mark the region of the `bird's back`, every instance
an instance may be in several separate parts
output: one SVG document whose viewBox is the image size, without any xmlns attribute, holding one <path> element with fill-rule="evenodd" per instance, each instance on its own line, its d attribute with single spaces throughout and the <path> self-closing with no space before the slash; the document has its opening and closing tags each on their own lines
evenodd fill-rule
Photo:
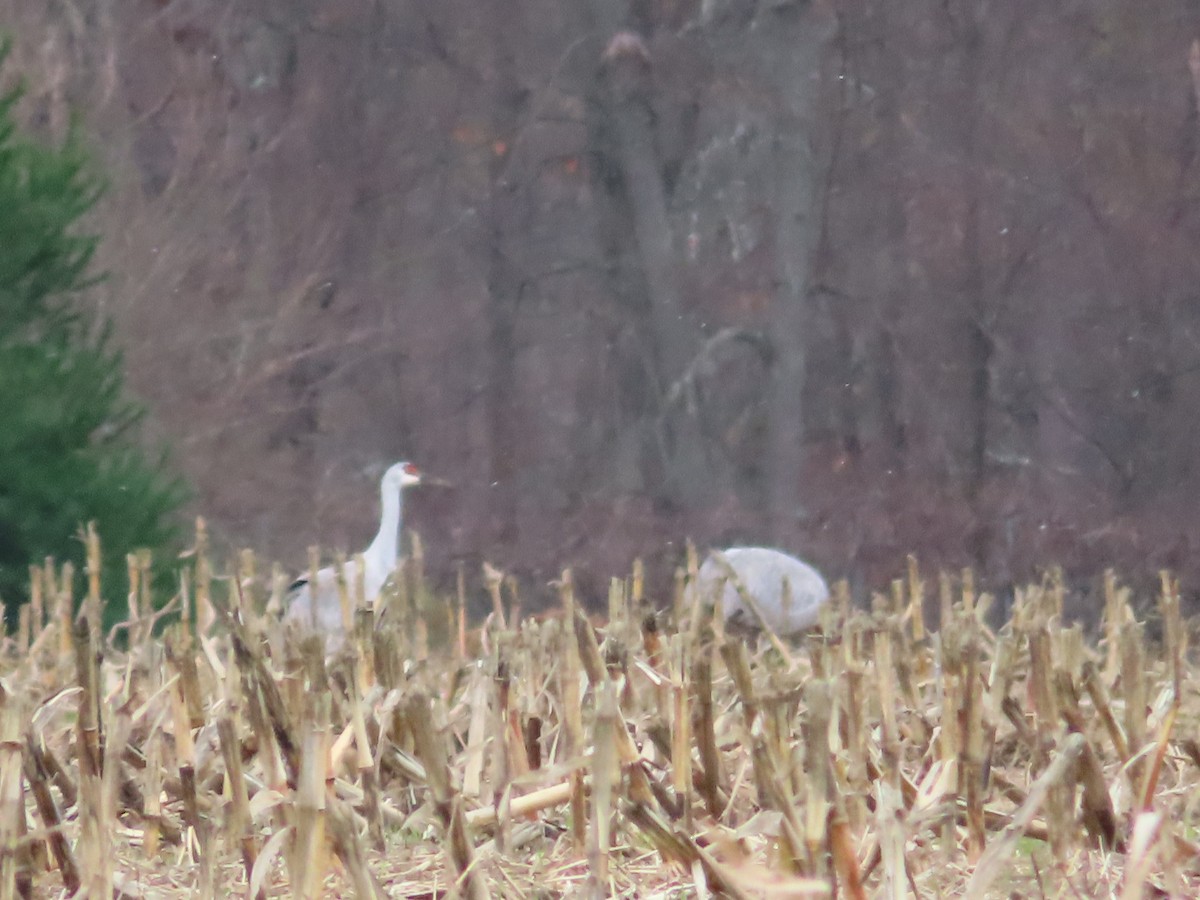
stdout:
<svg viewBox="0 0 1200 900">
<path fill-rule="evenodd" d="M 782 551 L 760 547 L 737 547 L 724 550 L 723 555 L 747 592 L 753 597 L 771 628 L 781 635 L 794 634 L 812 627 L 817 623 L 821 608 L 828 602 L 829 590 L 824 578 L 812 566 Z M 697 580 L 702 599 L 710 603 L 718 583 L 725 579 L 722 601 L 727 621 L 758 627 L 758 620 L 743 602 L 735 584 L 727 578 L 727 570 L 713 557 L 708 557 L 700 568 Z M 787 585 L 787 596 L 784 591 L 785 580 Z"/>
<path fill-rule="evenodd" d="M 334 568 L 323 568 L 318 571 L 315 591 L 308 576 L 298 579 L 289 589 L 284 620 L 295 624 L 307 631 L 313 631 L 325 635 L 328 648 L 333 649 L 340 645 L 344 633 L 341 599 Z M 354 560 L 346 562 L 344 578 L 353 599 L 355 589 L 356 567 Z M 316 615 L 314 620 L 313 609 L 315 601 Z M 368 597 L 368 603 L 375 598 Z"/>
</svg>

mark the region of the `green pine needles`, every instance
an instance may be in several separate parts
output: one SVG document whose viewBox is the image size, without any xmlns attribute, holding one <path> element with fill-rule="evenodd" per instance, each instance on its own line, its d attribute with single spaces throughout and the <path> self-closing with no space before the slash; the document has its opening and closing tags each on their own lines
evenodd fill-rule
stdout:
<svg viewBox="0 0 1200 900">
<path fill-rule="evenodd" d="M 122 619 L 126 604 L 126 553 L 149 546 L 163 562 L 178 534 L 174 513 L 186 497 L 182 483 L 168 472 L 164 458 L 147 455 L 135 440 L 142 409 L 124 395 L 121 357 L 112 347 L 107 326 L 81 314 L 76 299 L 98 279 L 90 269 L 98 237 L 79 231 L 80 219 L 93 207 L 103 188 L 75 134 L 55 148 L 22 135 L 12 115 L 22 89 L 0 92 L 0 597 L 6 601 L 10 617 L 27 594 L 28 566 L 49 556 L 82 564 L 85 551 L 78 535 L 86 521 L 96 520 L 104 548 L 103 582 L 109 622 Z M 0 67 L 8 54 L 10 43 L 0 40 Z"/>
</svg>

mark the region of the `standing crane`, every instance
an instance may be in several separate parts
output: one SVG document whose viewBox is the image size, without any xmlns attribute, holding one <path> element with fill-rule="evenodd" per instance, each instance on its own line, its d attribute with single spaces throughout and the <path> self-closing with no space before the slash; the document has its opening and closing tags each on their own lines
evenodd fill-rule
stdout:
<svg viewBox="0 0 1200 900">
<path fill-rule="evenodd" d="M 364 598 L 368 606 L 374 605 L 386 580 L 398 565 L 404 489 L 422 483 L 422 473 L 412 462 L 397 462 L 387 469 L 381 481 L 380 491 L 382 508 L 379 529 L 374 539 L 362 554 Z M 343 629 L 342 610 L 335 567 L 325 567 L 316 572 L 316 584 L 312 585 L 310 576 L 303 576 L 291 584 L 285 597 L 285 621 L 298 623 L 301 627 L 314 630 L 327 636 L 327 646 L 333 648 L 341 641 Z M 358 562 L 352 559 L 345 563 L 344 574 L 346 586 L 352 591 L 358 577 Z"/>
<path fill-rule="evenodd" d="M 776 549 L 757 547 L 735 547 L 711 553 L 699 569 L 693 590 L 699 590 L 704 603 L 715 603 L 718 586 L 723 584 L 721 597 L 726 621 L 732 624 L 756 629 L 760 627 L 758 618 L 745 604 L 738 589 L 739 584 L 753 599 L 767 624 L 779 635 L 793 635 L 817 625 L 821 608 L 828 603 L 830 593 L 826 581 L 812 566 L 795 557 Z"/>
</svg>

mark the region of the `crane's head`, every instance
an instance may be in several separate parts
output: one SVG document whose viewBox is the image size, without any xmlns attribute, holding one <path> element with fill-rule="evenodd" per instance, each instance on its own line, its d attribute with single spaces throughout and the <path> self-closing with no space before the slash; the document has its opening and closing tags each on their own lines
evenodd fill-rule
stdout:
<svg viewBox="0 0 1200 900">
<path fill-rule="evenodd" d="M 415 464 L 405 461 L 392 465 L 386 472 L 383 478 L 384 487 L 399 490 L 422 482 L 422 473 Z"/>
</svg>

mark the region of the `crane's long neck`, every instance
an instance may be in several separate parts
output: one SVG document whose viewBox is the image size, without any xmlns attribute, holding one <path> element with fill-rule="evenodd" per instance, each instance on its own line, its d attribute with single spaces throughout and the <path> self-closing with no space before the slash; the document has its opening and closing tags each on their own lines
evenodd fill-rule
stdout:
<svg viewBox="0 0 1200 900">
<path fill-rule="evenodd" d="M 382 511 L 379 531 L 364 555 L 366 566 L 366 590 L 369 598 L 377 594 L 387 576 L 395 569 L 398 559 L 398 543 L 402 520 L 402 490 L 383 487 L 381 491 L 381 501 Z"/>
</svg>

